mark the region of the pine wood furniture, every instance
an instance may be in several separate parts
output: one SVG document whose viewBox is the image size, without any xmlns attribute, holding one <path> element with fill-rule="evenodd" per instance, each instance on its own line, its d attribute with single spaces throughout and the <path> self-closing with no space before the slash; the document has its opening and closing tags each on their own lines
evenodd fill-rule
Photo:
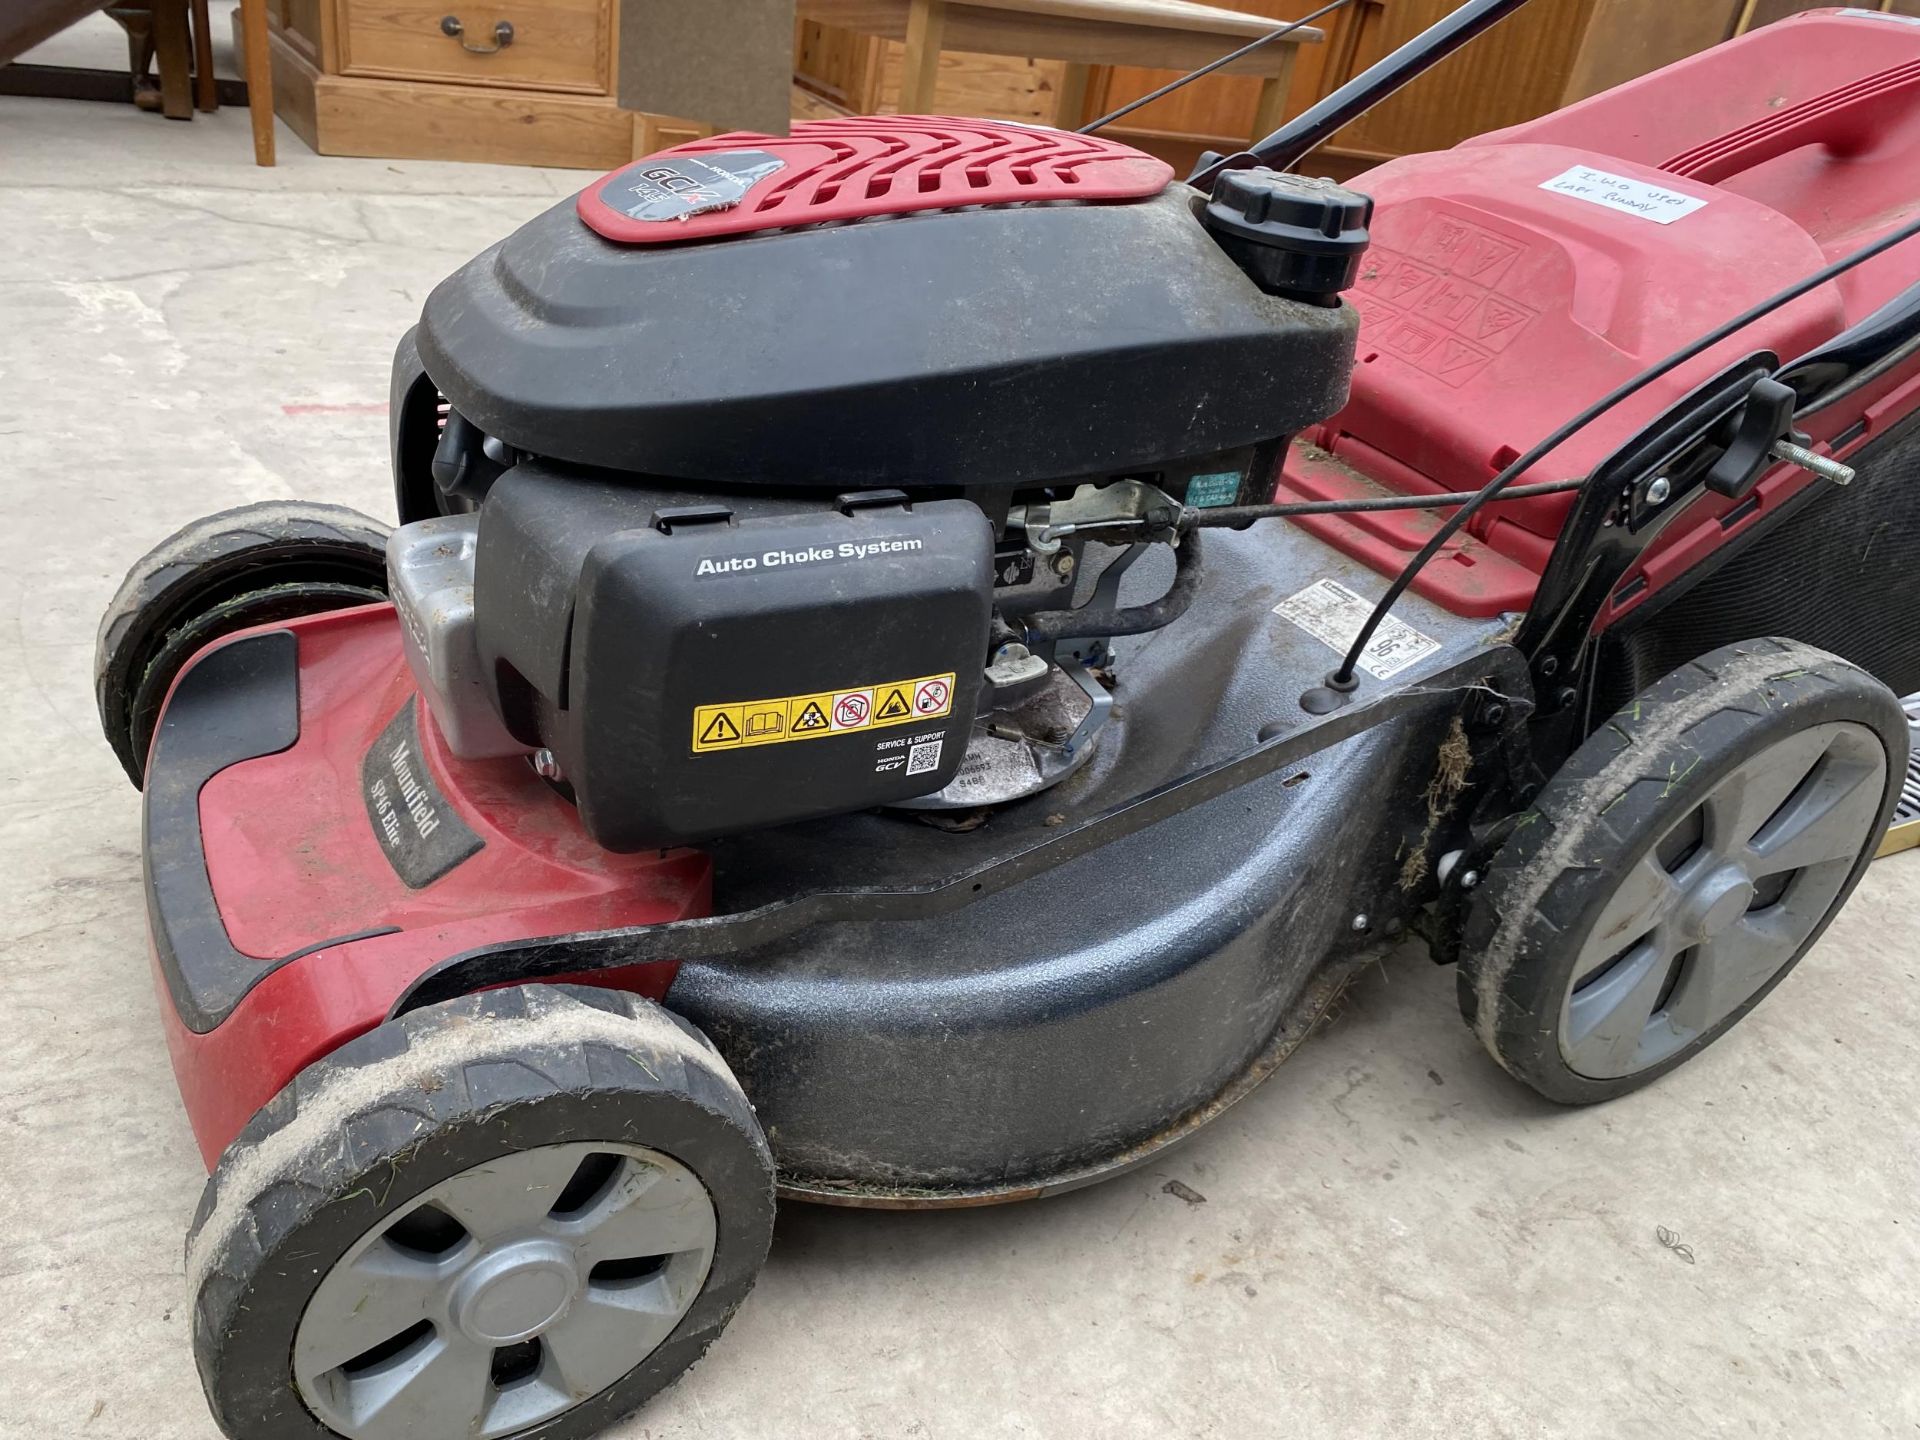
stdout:
<svg viewBox="0 0 1920 1440">
<path fill-rule="evenodd" d="M 648 0 L 242 0 L 242 15 L 259 14 L 266 44 L 242 44 L 256 97 L 277 89 L 281 118 L 322 153 L 475 160 L 601 169 L 704 132 L 703 122 L 621 110 L 616 101 L 621 5 L 643 18 Z M 1315 7 L 1317 0 L 1231 0 L 1231 9 L 1176 0 L 796 0 L 794 115 L 920 110 L 1077 126 Z M 1397 154 L 1446 147 L 1471 134 L 1520 122 L 1713 44 L 1740 25 L 1766 22 L 1811 0 L 1537 0 L 1347 128 L 1307 163 L 1339 177 Z M 1105 132 L 1187 167 L 1203 149 L 1228 149 L 1270 129 L 1438 19 L 1456 0 L 1355 0 L 1323 22 L 1326 44 L 1303 32 L 1124 118 Z M 256 107 L 256 146 L 271 163 L 271 117 Z M 1920 0 L 1864 0 L 1912 14 Z M 688 57 L 695 71 L 715 58 Z"/>
<path fill-rule="evenodd" d="M 271 78 L 280 117 L 315 150 L 325 154 L 484 161 L 607 170 L 631 158 L 643 117 L 620 109 L 614 98 L 619 0 L 242 0 L 266 11 Z"/>
<path fill-rule="evenodd" d="M 1315 171 L 1343 177 L 1395 155 L 1447 147 L 1470 135 L 1521 122 L 1721 42 L 1737 31 L 1813 7 L 1819 0 L 1534 0 L 1527 6 L 1342 132 L 1306 162 Z M 1164 83 L 1179 73 L 1172 59 L 1090 67 L 1081 110 L 1072 110 L 1073 84 L 1062 62 L 965 53 L 949 34 L 938 73 L 935 110 L 1052 123 L 1082 123 Z M 1239 145 L 1273 113 L 1258 78 L 1218 73 L 1123 118 L 1103 133 L 1160 154 L 1184 171 L 1203 150 Z M 1323 21 L 1327 43 L 1300 47 L 1284 115 L 1293 115 L 1440 18 L 1458 0 L 1355 0 Z M 807 21 L 796 52 L 800 83 L 850 110 L 879 111 L 904 108 L 902 42 Z M 1233 7 L 1277 23 L 1309 13 L 1321 0 L 1229 0 Z M 1864 7 L 1920 15 L 1920 0 L 1861 0 Z"/>
<path fill-rule="evenodd" d="M 619 109 L 616 99 L 621 0 L 242 0 L 265 9 L 267 45 L 240 48 L 268 56 L 281 119 L 320 153 L 489 161 L 603 169 L 706 130 L 699 122 Z M 1012 63 L 1057 65 L 1049 122 L 1085 106 L 1089 80 L 1101 65 L 1159 62 L 1190 69 L 1273 28 L 1259 16 L 1185 0 L 797 0 L 800 13 L 866 34 L 878 45 L 897 35 L 914 61 L 907 110 L 932 108 L 932 78 L 945 48 L 1015 58 Z M 1276 117 L 1286 100 L 1295 50 L 1322 37 L 1305 29 L 1231 67 L 1260 89 L 1259 120 Z M 833 96 L 795 92 L 795 116 L 835 108 Z"/>
<path fill-rule="evenodd" d="M 903 113 L 938 113 L 943 51 L 1059 62 L 1050 121 L 1066 127 L 1081 124 L 1096 67 L 1155 65 L 1181 71 L 1200 66 L 1276 28 L 1273 21 L 1262 16 L 1184 0 L 797 0 L 799 18 L 874 39 L 904 42 L 896 108 Z M 1225 67 L 1220 74 L 1258 77 L 1259 93 L 1250 133 L 1263 134 L 1277 126 L 1287 100 L 1297 49 L 1323 39 L 1321 31 L 1307 26 Z"/>
</svg>

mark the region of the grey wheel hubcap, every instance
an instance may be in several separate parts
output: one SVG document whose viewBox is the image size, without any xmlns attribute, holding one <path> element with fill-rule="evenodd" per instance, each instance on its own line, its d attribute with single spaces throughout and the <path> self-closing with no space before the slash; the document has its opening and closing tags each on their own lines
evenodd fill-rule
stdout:
<svg viewBox="0 0 1920 1440">
<path fill-rule="evenodd" d="M 1847 721 L 1815 726 L 1769 747 L 1717 782 L 1628 869 L 1581 946 L 1560 1018 L 1560 1048 L 1570 1069 L 1595 1079 L 1619 1078 L 1658 1064 L 1710 1030 L 1748 1001 L 1793 959 L 1826 917 L 1867 845 L 1886 789 L 1885 749 L 1870 729 Z"/>
<path fill-rule="evenodd" d="M 344 1254 L 314 1292 L 297 1328 L 292 1359 L 298 1392 L 318 1419 L 350 1440 L 425 1440 L 443 1435 L 489 1440 L 549 1420 L 614 1383 L 668 1337 L 705 1284 L 715 1245 L 716 1219 L 711 1198 L 693 1173 L 667 1155 L 633 1146 L 577 1142 L 508 1154 L 441 1181 L 376 1225 Z"/>
</svg>

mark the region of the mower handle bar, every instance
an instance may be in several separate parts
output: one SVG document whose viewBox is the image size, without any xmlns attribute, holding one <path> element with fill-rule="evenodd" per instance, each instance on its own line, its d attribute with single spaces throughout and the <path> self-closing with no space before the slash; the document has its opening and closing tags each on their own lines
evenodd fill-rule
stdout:
<svg viewBox="0 0 1920 1440">
<path fill-rule="evenodd" d="M 1262 165 L 1285 171 L 1337 131 L 1523 5 L 1528 0 L 1470 0 L 1246 150 L 1203 163 L 1187 182 L 1207 192 L 1225 170 Z"/>
</svg>

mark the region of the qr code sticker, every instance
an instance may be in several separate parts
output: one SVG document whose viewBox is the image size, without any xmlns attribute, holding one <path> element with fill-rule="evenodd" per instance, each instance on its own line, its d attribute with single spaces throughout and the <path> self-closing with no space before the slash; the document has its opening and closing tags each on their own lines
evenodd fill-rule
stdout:
<svg viewBox="0 0 1920 1440">
<path fill-rule="evenodd" d="M 910 747 L 906 769 L 908 776 L 938 771 L 943 744 L 943 738 L 917 742 Z"/>
</svg>

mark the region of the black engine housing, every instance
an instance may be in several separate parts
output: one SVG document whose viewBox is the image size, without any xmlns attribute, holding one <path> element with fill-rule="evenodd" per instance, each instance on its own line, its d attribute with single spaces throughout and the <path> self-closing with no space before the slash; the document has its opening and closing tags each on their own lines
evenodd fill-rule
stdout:
<svg viewBox="0 0 1920 1440">
<path fill-rule="evenodd" d="M 994 537 L 980 509 L 965 499 L 910 502 L 899 490 L 852 495 L 833 505 L 754 496 L 702 500 L 576 477 L 527 461 L 494 484 L 479 518 L 474 590 L 479 656 L 512 732 L 551 751 L 574 791 L 588 833 L 614 851 L 683 844 L 775 823 L 885 804 L 936 790 L 953 778 L 965 752 L 988 639 Z"/>
<path fill-rule="evenodd" d="M 505 446 L 547 458 L 661 478 L 776 486 L 1016 486 L 1127 471 L 1271 440 L 1328 416 L 1344 404 L 1357 329 L 1354 312 L 1266 296 L 1219 247 L 1196 217 L 1197 192 L 1176 185 L 1149 201 L 1011 206 L 906 215 L 682 244 L 631 246 L 607 241 L 579 221 L 571 201 L 552 208 L 454 273 L 430 294 L 417 333 L 418 359 L 453 411 Z"/>
<path fill-rule="evenodd" d="M 1175 185 L 1148 200 L 972 207 L 669 244 L 625 245 L 602 238 L 563 202 L 464 266 L 436 288 L 395 359 L 392 414 L 396 484 L 403 523 L 473 510 L 472 672 L 509 735 L 570 786 L 589 834 L 611 849 L 672 845 L 928 796 L 949 784 L 1000 701 L 1036 687 L 1031 668 L 984 683 L 989 665 L 1053 662 L 1054 634 L 1028 622 L 1071 603 L 1085 537 L 1029 534 L 1084 485 L 1137 482 L 1115 496 L 1146 494 L 1161 540 L 1172 508 L 1265 499 L 1286 438 L 1344 405 L 1358 327 L 1352 308 L 1266 295 L 1202 225 L 1197 192 Z M 1170 620 L 1192 596 L 1199 547 L 1188 544 Z M 1107 611 L 1086 603 L 1090 637 Z"/>
</svg>

